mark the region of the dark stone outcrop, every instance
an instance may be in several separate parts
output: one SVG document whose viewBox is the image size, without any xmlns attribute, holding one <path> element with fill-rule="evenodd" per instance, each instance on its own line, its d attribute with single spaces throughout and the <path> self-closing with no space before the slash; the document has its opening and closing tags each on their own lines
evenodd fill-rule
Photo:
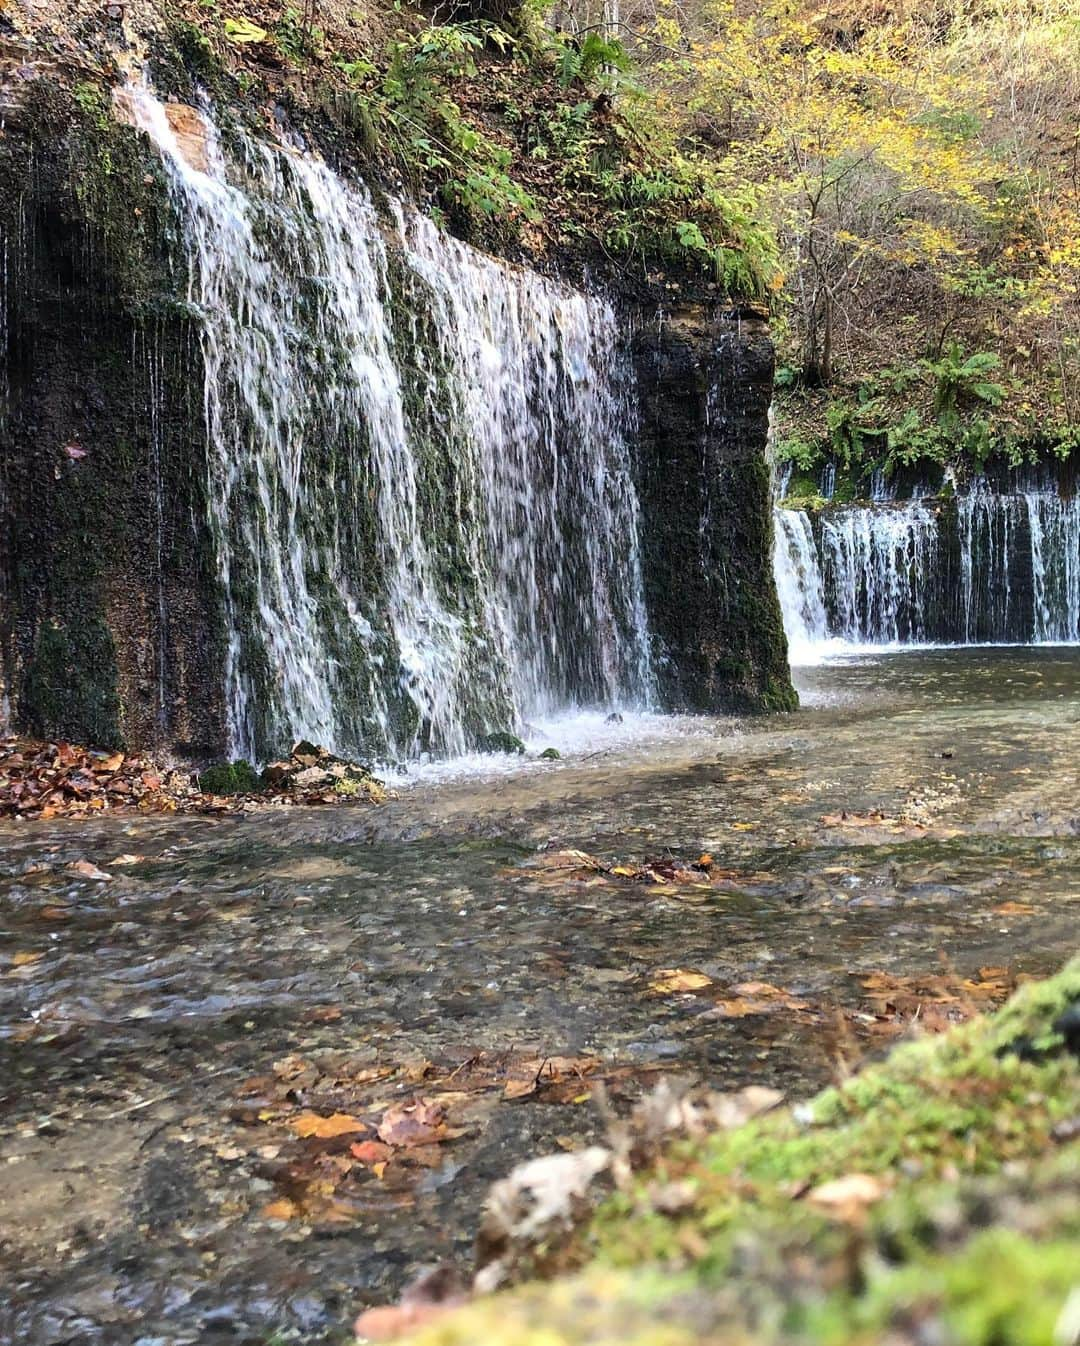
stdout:
<svg viewBox="0 0 1080 1346">
<path fill-rule="evenodd" d="M 170 746 L 193 757 L 219 750 L 223 737 L 221 632 L 207 546 L 201 374 L 196 336 L 173 298 L 183 282 L 167 249 L 171 218 L 159 170 L 135 133 L 112 122 L 106 107 L 82 108 L 61 91 L 43 84 L 8 117 L 0 164 L 0 236 L 3 272 L 0 360 L 0 682 L 13 726 L 38 734 L 106 745 Z"/>
<path fill-rule="evenodd" d="M 772 575 L 770 490 L 765 455 L 774 366 L 773 348 L 762 317 L 714 304 L 661 313 L 639 325 L 635 339 L 635 362 L 640 400 L 639 488 L 643 525 L 645 592 L 662 703 L 669 709 L 697 712 L 791 709 L 797 702 L 790 680 L 781 615 Z"/>
</svg>

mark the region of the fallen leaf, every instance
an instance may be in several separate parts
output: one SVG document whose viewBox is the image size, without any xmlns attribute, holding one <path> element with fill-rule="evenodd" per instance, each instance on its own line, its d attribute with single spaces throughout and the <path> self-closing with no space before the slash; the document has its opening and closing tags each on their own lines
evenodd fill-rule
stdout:
<svg viewBox="0 0 1080 1346">
<path fill-rule="evenodd" d="M 115 867 L 126 867 L 140 863 L 145 860 L 145 856 L 129 853 L 123 853 L 109 862 Z"/>
<path fill-rule="evenodd" d="M 357 1118 L 343 1113 L 335 1113 L 326 1117 L 308 1111 L 288 1120 L 287 1125 L 295 1131 L 300 1138 L 330 1139 L 338 1136 L 367 1131 L 367 1126 Z"/>
<path fill-rule="evenodd" d="M 824 1209 L 830 1214 L 848 1223 L 862 1223 L 868 1208 L 882 1198 L 889 1189 L 888 1184 L 881 1176 L 857 1172 L 824 1183 L 813 1189 L 807 1194 L 807 1200 Z"/>
<path fill-rule="evenodd" d="M 751 1085 L 735 1092 L 724 1094 L 710 1094 L 709 1107 L 716 1125 L 723 1129 L 736 1129 L 751 1119 L 775 1108 L 783 1101 L 784 1096 L 781 1091 L 762 1086 Z"/>
<path fill-rule="evenodd" d="M 21 951 L 15 954 L 12 960 L 12 966 L 16 968 L 33 964 L 41 960 L 44 956 L 42 952 Z"/>
<path fill-rule="evenodd" d="M 112 875 L 100 869 L 87 860 L 82 859 L 69 863 L 67 869 L 86 878 L 102 881 L 110 880 Z"/>
<path fill-rule="evenodd" d="M 362 1341 L 379 1342 L 395 1340 L 431 1323 L 444 1316 L 450 1311 L 451 1305 L 427 1303 L 377 1307 L 367 1310 L 356 1319 L 353 1330 L 357 1338 Z"/>
<path fill-rule="evenodd" d="M 281 1198 L 270 1203 L 263 1208 L 262 1213 L 263 1218 L 277 1220 L 288 1220 L 296 1218 L 300 1213 L 300 1208 L 297 1203 L 287 1198 Z"/>
<path fill-rule="evenodd" d="M 388 1145 L 396 1147 L 413 1147 L 437 1143 L 451 1137 L 446 1126 L 445 1114 L 441 1108 L 424 1100 L 418 1100 L 412 1103 L 392 1105 L 384 1114 L 377 1129 L 378 1138 Z"/>
<path fill-rule="evenodd" d="M 350 1144 L 350 1152 L 360 1163 L 373 1168 L 381 1164 L 384 1165 L 391 1158 L 392 1152 L 389 1146 L 379 1141 L 369 1140 Z"/>
<path fill-rule="evenodd" d="M 712 979 L 701 972 L 679 969 L 659 969 L 649 983 L 649 990 L 656 994 L 671 994 L 696 991 L 712 984 Z"/>
</svg>

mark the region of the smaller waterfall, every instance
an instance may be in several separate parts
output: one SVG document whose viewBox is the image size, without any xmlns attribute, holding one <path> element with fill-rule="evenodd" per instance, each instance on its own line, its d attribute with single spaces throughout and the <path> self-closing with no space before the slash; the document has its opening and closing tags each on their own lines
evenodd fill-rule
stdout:
<svg viewBox="0 0 1080 1346">
<path fill-rule="evenodd" d="M 810 519 L 804 511 L 779 508 L 774 512 L 774 572 L 789 648 L 789 658 L 794 665 L 813 661 L 815 651 L 829 638 L 828 621 L 824 603 L 824 587 Z"/>
<path fill-rule="evenodd" d="M 1080 642 L 1080 510 L 1075 499 L 1064 501 L 1054 494 L 1027 492 L 1022 498 L 1026 521 L 1031 541 L 1032 582 L 1034 606 L 1034 640 L 1041 642 Z"/>
<path fill-rule="evenodd" d="M 914 499 L 824 510 L 816 514 L 776 507 L 774 569 L 793 664 L 813 662 L 840 642 L 849 647 L 924 644 L 1080 642 L 1080 498 L 1063 498 L 1053 490 L 998 492 L 979 481 L 970 491 L 946 500 Z"/>
</svg>

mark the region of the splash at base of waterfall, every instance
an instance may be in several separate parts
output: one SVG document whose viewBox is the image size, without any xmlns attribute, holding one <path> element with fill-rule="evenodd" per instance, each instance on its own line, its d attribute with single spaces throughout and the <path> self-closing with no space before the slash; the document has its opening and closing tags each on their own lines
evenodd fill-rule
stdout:
<svg viewBox="0 0 1080 1346">
<path fill-rule="evenodd" d="M 981 483 L 966 494 L 947 499 L 830 508 L 814 514 L 778 506 L 774 513 L 774 567 L 792 665 L 813 665 L 834 657 L 893 649 L 923 649 L 952 644 L 979 645 L 1070 644 L 1080 642 L 1080 500 L 1044 490 L 997 494 Z"/>
</svg>

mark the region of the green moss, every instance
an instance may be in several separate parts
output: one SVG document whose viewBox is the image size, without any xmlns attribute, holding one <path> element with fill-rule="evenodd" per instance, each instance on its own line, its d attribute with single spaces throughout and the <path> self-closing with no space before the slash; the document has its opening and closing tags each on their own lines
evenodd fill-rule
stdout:
<svg viewBox="0 0 1080 1346">
<path fill-rule="evenodd" d="M 120 700 L 117 689 L 116 650 L 107 624 L 101 618 L 89 618 L 67 624 L 54 620 L 41 627 L 24 683 L 22 715 L 34 733 L 44 738 L 74 738 L 101 747 L 123 747 L 120 729 Z"/>
<path fill-rule="evenodd" d="M 773 713 L 790 712 L 796 711 L 799 707 L 799 696 L 790 682 L 770 676 L 767 680 L 766 689 L 763 695 L 763 705 L 766 710 Z"/>
<path fill-rule="evenodd" d="M 199 775 L 198 782 L 200 790 L 205 793 L 222 796 L 242 794 L 259 793 L 265 788 L 261 777 L 246 760 L 241 759 L 228 763 L 224 762 L 211 766 Z"/>
<path fill-rule="evenodd" d="M 546 748 L 539 754 L 540 760 L 560 760 L 561 754 L 556 748 Z"/>
<path fill-rule="evenodd" d="M 508 732 L 502 731 L 497 731 L 480 736 L 478 743 L 478 751 L 486 753 L 523 754 L 525 750 L 525 744 L 520 738 Z"/>
</svg>

